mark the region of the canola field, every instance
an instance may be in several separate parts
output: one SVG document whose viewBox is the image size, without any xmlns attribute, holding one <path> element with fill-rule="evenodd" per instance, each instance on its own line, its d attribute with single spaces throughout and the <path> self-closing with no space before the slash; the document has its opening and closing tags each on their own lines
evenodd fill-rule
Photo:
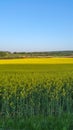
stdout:
<svg viewBox="0 0 73 130">
<path fill-rule="evenodd" d="M 31 129 L 38 130 L 43 130 L 42 125 L 45 130 L 49 130 L 48 129 L 52 130 L 56 130 L 60 129 L 60 127 L 64 128 L 65 126 L 65 130 L 69 130 L 69 128 L 73 128 L 72 120 L 73 120 L 72 116 L 73 114 L 73 59 L 71 58 L 65 58 L 67 59 L 61 58 L 37 58 L 39 59 L 33 58 L 30 58 L 26 59 L 0 60 L 0 120 L 1 118 L 0 125 L 1 127 L 7 129 L 11 128 L 11 126 L 13 130 L 15 125 L 17 130 L 17 128 L 21 130 L 22 127 L 25 130 L 33 130 Z M 43 123 L 41 125 L 41 122 L 39 118 L 40 123 L 38 127 L 38 123 L 34 122 L 37 118 L 38 117 L 42 117 L 42 123 L 44 119 L 49 123 L 48 117 L 51 117 L 50 121 L 51 119 L 52 126 L 48 125 L 43 126 Z M 64 123 L 60 121 L 59 126 L 54 126 L 55 121 L 60 119 L 61 116 L 62 118 L 64 114 L 66 115 L 64 118 Z M 33 121 L 32 122 L 31 118 L 34 117 Z M 54 123 L 53 121 L 53 117 L 55 118 Z M 30 126 L 27 129 L 26 126 Z M 69 117 L 67 121 L 67 116 Z M 13 126 L 13 121 L 15 124 Z M 17 123 L 16 123 L 15 122 L 17 119 Z M 23 122 L 25 122 L 26 121 L 25 125 Z M 30 119 L 30 121 L 27 120 Z M 33 125 L 36 124 L 36 126 Z"/>
<path fill-rule="evenodd" d="M 73 58 L 23 58 L 21 59 L 8 59 L 4 60 L 6 59 L 2 60 L 4 59 L 0 60 L 0 64 L 73 64 Z"/>
</svg>

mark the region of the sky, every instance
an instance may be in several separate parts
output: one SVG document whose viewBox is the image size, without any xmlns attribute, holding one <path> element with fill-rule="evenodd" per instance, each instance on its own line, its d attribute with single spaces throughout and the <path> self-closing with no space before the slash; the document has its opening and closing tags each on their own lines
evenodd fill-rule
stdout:
<svg viewBox="0 0 73 130">
<path fill-rule="evenodd" d="M 0 0 L 0 50 L 5 51 L 27 51 L 25 52 L 32 51 L 48 51 L 67 50 L 73 50 L 73 0 Z"/>
</svg>

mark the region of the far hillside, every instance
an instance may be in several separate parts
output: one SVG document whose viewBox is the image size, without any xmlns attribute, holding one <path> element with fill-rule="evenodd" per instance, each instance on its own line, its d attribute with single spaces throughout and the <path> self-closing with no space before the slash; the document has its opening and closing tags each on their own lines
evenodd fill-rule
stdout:
<svg viewBox="0 0 73 130">
<path fill-rule="evenodd" d="M 0 51 L 0 59 L 9 59 L 14 58 L 12 59 L 17 58 L 26 58 L 31 57 L 29 58 L 34 57 L 50 57 L 48 58 L 55 57 L 73 57 L 73 51 L 58 51 L 44 52 L 12 52 L 14 53 L 7 51 Z"/>
</svg>

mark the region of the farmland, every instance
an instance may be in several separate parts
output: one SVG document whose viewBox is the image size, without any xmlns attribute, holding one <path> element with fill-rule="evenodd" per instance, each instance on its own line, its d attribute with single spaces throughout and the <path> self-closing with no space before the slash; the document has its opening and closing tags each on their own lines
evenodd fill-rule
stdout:
<svg viewBox="0 0 73 130">
<path fill-rule="evenodd" d="M 27 59 L 0 60 L 0 120 L 0 127 L 4 129 L 8 129 L 25 130 L 49 130 L 72 130 L 73 126 L 73 59 L 71 58 L 25 58 Z"/>
<path fill-rule="evenodd" d="M 56 57 L 58 58 L 25 58 L 21 59 L 23 58 L 19 59 L 10 59 L 2 60 L 4 59 L 0 60 L 0 64 L 73 64 L 73 58 L 60 58 Z"/>
</svg>

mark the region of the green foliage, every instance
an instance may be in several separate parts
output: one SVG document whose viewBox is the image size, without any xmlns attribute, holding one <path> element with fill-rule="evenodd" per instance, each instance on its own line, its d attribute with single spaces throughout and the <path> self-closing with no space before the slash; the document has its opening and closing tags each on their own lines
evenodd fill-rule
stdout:
<svg viewBox="0 0 73 130">
<path fill-rule="evenodd" d="M 2 121 L 4 120 L 4 122 L 5 123 L 1 125 L 1 127 L 2 125 L 1 130 L 73 130 L 73 115 L 64 115 L 66 114 L 63 115 L 59 117 L 50 116 L 46 117 L 40 116 L 34 116 L 26 119 L 24 118 L 19 118 L 21 119 L 15 118 L 17 119 L 6 118 L 5 121 L 3 118 Z M 1 120 L 0 122 L 1 124 Z"/>
<path fill-rule="evenodd" d="M 69 120 L 70 117 L 73 113 L 73 65 L 0 65 L 0 119 L 3 119 L 1 123 L 1 126 L 5 126 L 8 127 L 17 125 L 16 126 L 16 128 L 20 128 L 21 129 L 25 128 L 25 130 L 29 130 L 27 129 L 34 130 L 57 130 L 62 128 L 62 130 L 72 130 L 73 125 L 72 122 L 73 118 L 71 116 L 71 120 Z M 41 117 L 41 119 L 38 119 L 36 118 Z M 15 125 L 14 124 L 15 120 L 16 121 Z M 63 119 L 63 115 L 65 115 L 64 117 Z M 52 118 L 50 119 L 47 118 Z M 66 116 L 67 114 L 67 118 Z"/>
</svg>

